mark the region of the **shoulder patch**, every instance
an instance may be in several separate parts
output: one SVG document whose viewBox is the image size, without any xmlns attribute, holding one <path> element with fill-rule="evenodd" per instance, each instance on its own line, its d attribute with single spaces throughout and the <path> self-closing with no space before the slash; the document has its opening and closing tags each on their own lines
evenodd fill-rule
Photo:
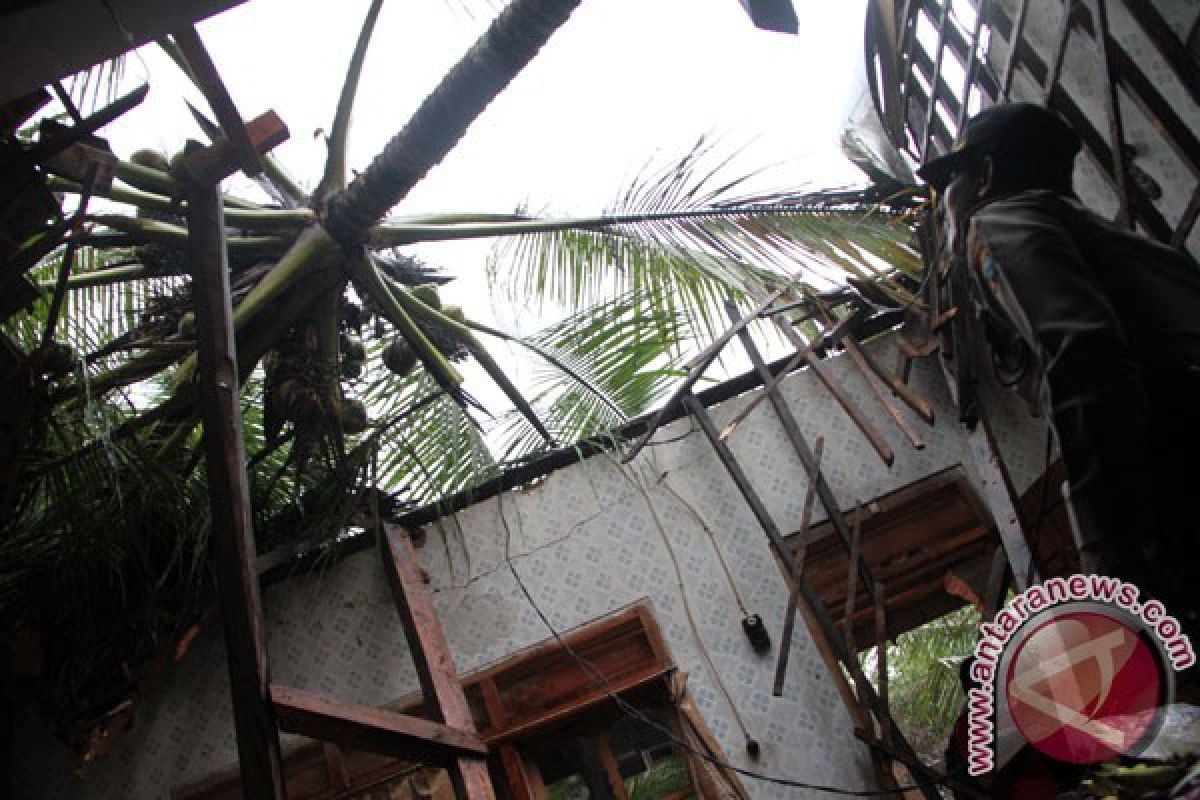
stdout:
<svg viewBox="0 0 1200 800">
<path fill-rule="evenodd" d="M 967 242 L 968 262 L 969 269 L 976 274 L 988 286 L 994 289 L 998 287 L 998 269 L 994 255 L 985 238 L 980 232 L 978 226 L 972 226 Z"/>
</svg>

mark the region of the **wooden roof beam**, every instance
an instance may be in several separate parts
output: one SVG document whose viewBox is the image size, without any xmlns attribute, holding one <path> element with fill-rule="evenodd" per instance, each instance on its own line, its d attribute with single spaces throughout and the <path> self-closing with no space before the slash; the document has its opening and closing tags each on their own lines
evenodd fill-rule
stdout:
<svg viewBox="0 0 1200 800">
<path fill-rule="evenodd" d="M 338 701 L 317 693 L 272 683 L 270 693 L 281 730 L 368 752 L 448 766 L 456 757 L 486 758 L 488 749 L 478 736 L 443 724 L 385 709 Z"/>
</svg>

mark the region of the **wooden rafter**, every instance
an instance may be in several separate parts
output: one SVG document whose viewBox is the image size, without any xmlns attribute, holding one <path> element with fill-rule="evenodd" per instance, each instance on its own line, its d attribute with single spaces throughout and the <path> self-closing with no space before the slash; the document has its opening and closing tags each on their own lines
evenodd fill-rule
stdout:
<svg viewBox="0 0 1200 800">
<path fill-rule="evenodd" d="M 349 747 L 362 751 L 412 759 L 447 767 L 455 759 L 461 757 L 476 759 L 486 758 L 489 749 L 477 736 L 439 723 L 389 710 L 338 701 L 318 693 L 275 684 L 270 687 L 271 698 L 282 730 Z"/>
<path fill-rule="evenodd" d="M 1088 153 L 1096 162 L 1112 187 L 1116 190 L 1114 159 L 1113 151 L 1106 137 L 1096 129 L 1086 114 L 1067 92 L 1056 92 L 1053 101 L 1054 107 L 1080 136 Z M 1172 237 L 1172 229 L 1147 195 L 1134 183 L 1130 188 L 1137 217 L 1150 234 L 1161 241 L 1168 242 Z M 1049 67 L 1024 37 L 1016 40 L 1017 57 L 1035 83 L 1045 86 L 1049 75 Z M 995 30 L 1012 42 L 1013 22 L 1005 13 L 1002 4 L 996 4 L 990 20 Z"/>
</svg>

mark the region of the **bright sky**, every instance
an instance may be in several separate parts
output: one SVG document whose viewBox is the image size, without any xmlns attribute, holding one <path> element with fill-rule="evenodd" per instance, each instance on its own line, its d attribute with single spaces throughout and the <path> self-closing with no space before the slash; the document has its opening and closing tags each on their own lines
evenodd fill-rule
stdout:
<svg viewBox="0 0 1200 800">
<path fill-rule="evenodd" d="M 830 187 L 861 181 L 861 175 L 839 154 L 838 138 L 851 106 L 861 94 L 864 0 L 793 0 L 801 20 L 798 37 L 756 30 L 737 0 L 586 0 L 537 57 L 475 123 L 460 144 L 396 209 L 398 213 L 433 211 L 511 211 L 520 204 L 554 213 L 596 213 L 604 209 L 652 157 L 659 165 L 685 154 L 702 134 L 713 134 L 730 149 L 746 147 L 737 163 L 743 174 L 768 165 L 770 188 Z M 296 178 L 309 187 L 321 176 L 325 142 L 313 132 L 330 126 L 343 75 L 368 3 L 364 0 L 253 0 L 201 24 L 199 30 L 244 117 L 273 108 L 287 123 L 293 137 L 274 152 Z M 494 12 L 484 0 L 392 0 L 384 5 L 367 60 L 353 118 L 348 164 L 363 169 L 484 29 Z M 127 82 L 151 81 L 151 94 L 144 106 L 104 131 L 121 157 L 147 145 L 173 154 L 187 137 L 201 138 L 179 97 L 188 96 L 202 109 L 203 102 L 155 46 L 127 59 Z M 482 289 L 487 243 L 423 245 L 417 255 L 461 278 L 443 291 L 444 300 L 462 305 L 468 314 L 525 333 L 540 322 L 526 311 L 491 303 Z"/>
</svg>

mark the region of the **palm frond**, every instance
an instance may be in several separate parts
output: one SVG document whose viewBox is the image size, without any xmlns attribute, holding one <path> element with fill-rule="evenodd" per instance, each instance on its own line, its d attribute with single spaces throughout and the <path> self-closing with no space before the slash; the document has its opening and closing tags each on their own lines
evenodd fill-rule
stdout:
<svg viewBox="0 0 1200 800">
<path fill-rule="evenodd" d="M 925 763 L 938 762 L 964 701 L 958 675 L 958 662 L 973 651 L 978 634 L 979 614 L 974 608 L 967 606 L 896 637 L 887 650 L 891 714 Z M 873 649 L 866 656 L 865 672 L 874 679 L 876 672 Z"/>
<path fill-rule="evenodd" d="M 747 285 L 769 285 L 799 278 L 818 291 L 844 284 L 848 277 L 877 284 L 900 304 L 914 301 L 895 274 L 919 274 L 919 257 L 911 245 L 910 195 L 881 199 L 874 189 L 789 192 L 735 196 L 732 192 L 755 176 L 720 177 L 728 159 L 711 170 L 702 166 L 712 152 L 704 140 L 671 167 L 633 181 L 613 208 L 598 217 L 476 225 L 476 233 L 512 237 L 502 242 L 489 260 L 488 275 L 493 286 L 506 290 L 510 298 L 537 298 L 563 304 L 575 310 L 629 291 L 654 291 L 662 300 L 661 312 L 683 311 L 696 331 L 712 338 L 724 325 L 720 307 L 726 298 L 743 299 Z"/>
<path fill-rule="evenodd" d="M 676 755 L 653 765 L 647 770 L 625 780 L 625 790 L 630 800 L 656 800 L 660 798 L 676 796 L 690 785 L 690 774 L 684 761 Z"/>
<path fill-rule="evenodd" d="M 384 337 L 367 342 L 368 373 L 354 387 L 355 394 L 362 400 L 371 418 L 371 430 L 363 437 L 372 439 L 380 454 L 378 484 L 380 488 L 396 493 L 407 503 L 424 505 L 494 476 L 497 466 L 474 420 L 438 384 L 425 369 L 415 369 L 407 375 L 399 376 L 380 366 L 380 353 L 388 342 Z"/>
<path fill-rule="evenodd" d="M 663 299 L 649 292 L 629 292 L 611 301 L 573 315 L 525 339 L 530 348 L 553 357 L 555 363 L 545 361 L 538 366 L 533 379 L 533 401 L 557 441 L 572 442 L 609 430 L 653 406 L 666 392 L 680 374 L 679 363 L 693 334 L 685 316 L 678 312 L 662 312 Z M 501 435 L 505 460 L 527 455 L 542 447 L 536 431 L 520 418 L 510 419 Z"/>
<path fill-rule="evenodd" d="M 319 206 L 331 192 L 343 190 L 346 180 L 346 153 L 352 111 L 366 54 L 382 5 L 382 0 L 373 0 L 366 15 L 347 70 L 339 97 L 329 138 L 327 159 L 323 175 L 312 197 Z"/>
<path fill-rule="evenodd" d="M 85 116 L 112 102 L 117 96 L 125 73 L 126 55 L 122 54 L 81 71 L 68 79 L 65 87 L 68 94 L 80 112 Z"/>
</svg>

